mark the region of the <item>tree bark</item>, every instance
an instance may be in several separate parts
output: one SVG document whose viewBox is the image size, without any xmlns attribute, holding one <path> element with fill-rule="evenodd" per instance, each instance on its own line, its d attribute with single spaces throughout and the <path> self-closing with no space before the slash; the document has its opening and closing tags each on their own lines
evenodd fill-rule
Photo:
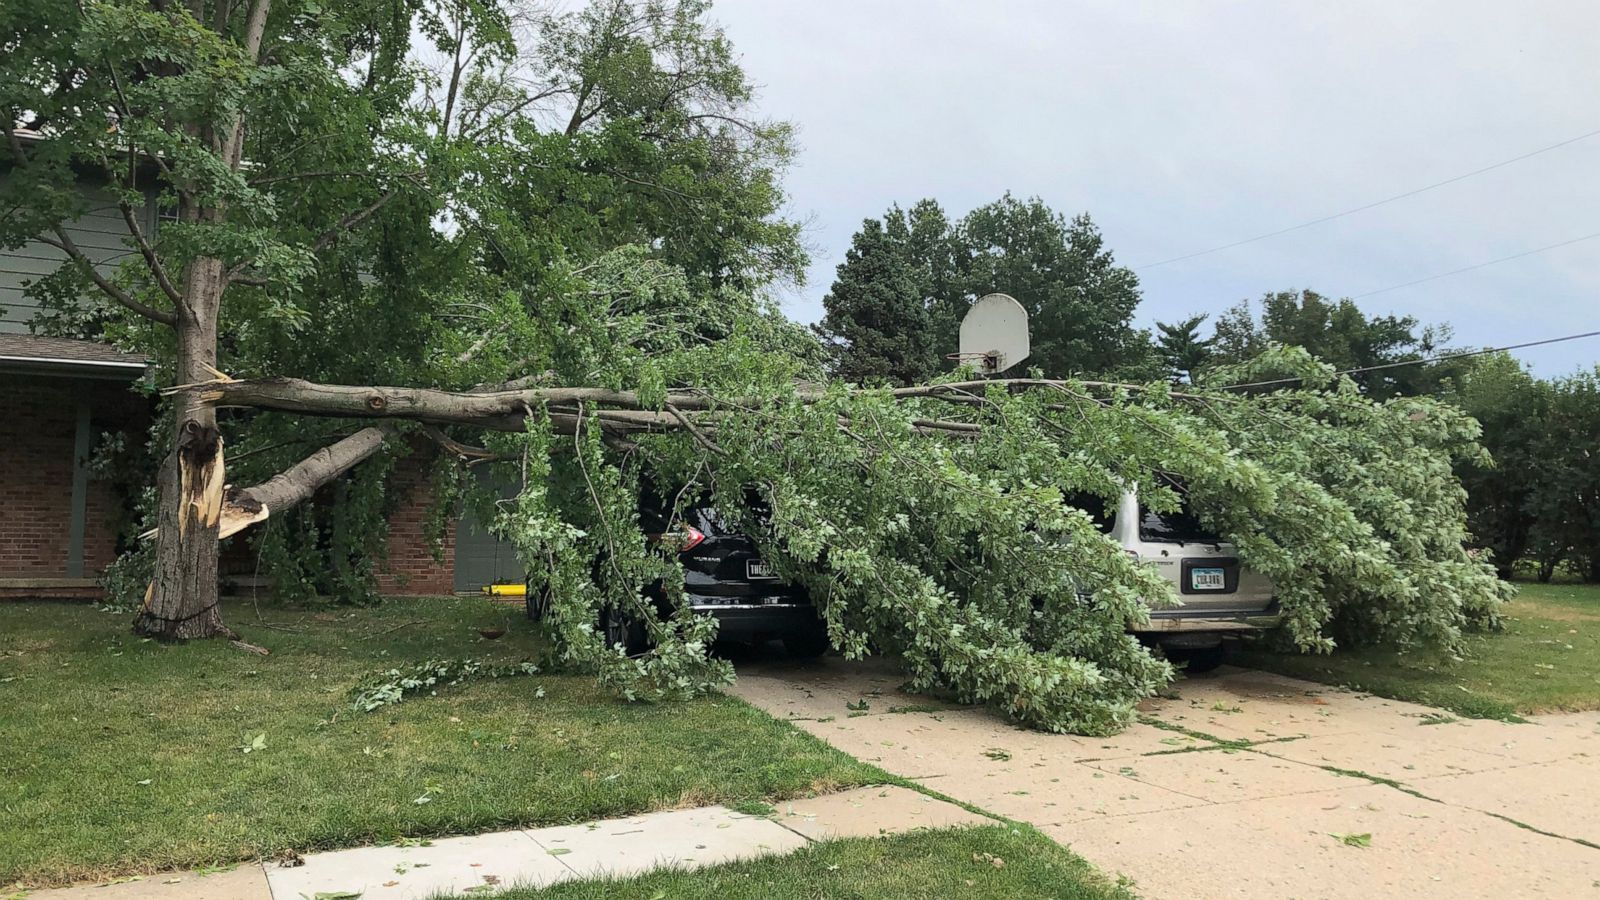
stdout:
<svg viewBox="0 0 1600 900">
<path fill-rule="evenodd" d="M 317 490 L 333 481 L 354 466 L 375 454 L 393 432 L 393 426 L 383 425 L 364 429 L 320 450 L 260 485 L 240 490 L 229 489 L 224 497 L 219 536 L 226 537 L 310 498 Z"/>
<path fill-rule="evenodd" d="M 218 605 L 218 532 L 225 475 L 223 444 L 213 408 L 191 394 L 179 393 L 173 403 L 174 447 L 162 464 L 159 480 L 158 544 L 153 579 L 132 629 L 134 633 L 167 640 L 236 635 L 224 625 Z M 176 312 L 177 352 L 177 379 L 182 383 L 215 377 L 217 334 L 216 314 L 225 282 L 220 258 L 199 258 L 190 263 L 185 273 L 183 299 Z"/>
</svg>

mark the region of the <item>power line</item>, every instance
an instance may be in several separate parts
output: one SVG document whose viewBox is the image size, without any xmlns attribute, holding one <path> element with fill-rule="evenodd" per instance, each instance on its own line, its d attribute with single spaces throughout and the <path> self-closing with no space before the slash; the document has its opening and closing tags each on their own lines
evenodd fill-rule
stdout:
<svg viewBox="0 0 1600 900">
<path fill-rule="evenodd" d="M 1594 239 L 1600 237 L 1600 232 L 1595 232 L 1584 236 L 1457 269 L 1355 295 L 1350 299 L 1360 299 L 1486 267 Z"/>
<path fill-rule="evenodd" d="M 1414 196 L 1516 163 L 1595 136 L 1600 135 L 1600 128 L 1562 141 L 1456 176 L 1359 206 L 1291 226 L 1211 248 L 1133 267 L 1134 271 L 1141 271 L 1218 252 L 1289 233 L 1321 224 Z"/>
<path fill-rule="evenodd" d="M 1577 334 L 1493 348 L 1486 348 L 1411 360 L 1400 361 L 1344 370 L 1333 373 L 1334 377 L 1463 358 L 1551 344 L 1591 337 L 1600 336 L 1600 331 L 1593 331 L 1585 333 Z M 1222 386 L 1226 389 L 1239 389 L 1300 382 L 1305 377 L 1293 377 L 1273 380 Z"/>
</svg>

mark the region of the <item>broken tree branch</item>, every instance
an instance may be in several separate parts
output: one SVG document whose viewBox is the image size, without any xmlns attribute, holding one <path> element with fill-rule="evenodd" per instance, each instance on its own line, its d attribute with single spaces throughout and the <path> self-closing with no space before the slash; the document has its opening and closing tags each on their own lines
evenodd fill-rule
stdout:
<svg viewBox="0 0 1600 900">
<path fill-rule="evenodd" d="M 292 467 L 261 484 L 241 490 L 229 488 L 224 495 L 218 538 L 225 538 L 269 517 L 272 512 L 281 512 L 309 498 L 318 490 L 381 449 L 386 439 L 398 430 L 398 425 L 387 423 L 364 429 L 318 450 Z"/>
</svg>

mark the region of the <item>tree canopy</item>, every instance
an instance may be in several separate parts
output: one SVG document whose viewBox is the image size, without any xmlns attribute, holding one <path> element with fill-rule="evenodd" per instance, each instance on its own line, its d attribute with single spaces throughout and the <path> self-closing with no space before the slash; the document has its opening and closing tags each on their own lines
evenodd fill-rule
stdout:
<svg viewBox="0 0 1600 900">
<path fill-rule="evenodd" d="M 975 299 L 993 292 L 1011 293 L 1029 313 L 1032 349 L 1028 364 L 1055 378 L 1072 375 L 1147 377 L 1158 371 L 1146 334 L 1131 326 L 1132 315 L 1140 299 L 1136 275 L 1117 263 L 1088 214 L 1067 219 L 1036 198 L 1021 200 L 1009 194 L 952 222 L 935 200 L 925 199 L 906 210 L 893 206 L 876 226 L 871 219 L 859 231 L 824 305 L 828 313 L 819 327 L 832 346 L 839 374 L 848 378 L 880 377 L 903 382 L 953 368 L 944 357 L 957 351 L 959 323 Z M 913 296 L 927 312 L 925 317 L 910 311 Z"/>
<path fill-rule="evenodd" d="M 1451 334 L 1444 326 L 1421 326 L 1414 317 L 1368 315 L 1350 298 L 1335 300 L 1311 290 L 1272 292 L 1264 295 L 1259 302 L 1259 316 L 1250 301 L 1242 301 L 1224 312 L 1214 323 L 1214 362 L 1237 363 L 1251 359 L 1273 344 L 1301 347 L 1341 371 L 1400 363 L 1415 363 L 1435 354 Z M 1351 376 L 1363 390 L 1378 398 L 1429 393 L 1451 369 L 1440 365 L 1404 365 Z"/>
</svg>

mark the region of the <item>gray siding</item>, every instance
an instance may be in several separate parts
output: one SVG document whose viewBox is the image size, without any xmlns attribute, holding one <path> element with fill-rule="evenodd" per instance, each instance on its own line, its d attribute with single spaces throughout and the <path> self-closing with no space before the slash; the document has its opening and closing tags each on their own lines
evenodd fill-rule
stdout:
<svg viewBox="0 0 1600 900">
<path fill-rule="evenodd" d="M 14 250 L 0 250 L 0 333 L 29 333 L 28 324 L 37 311 L 37 302 L 24 294 L 26 286 L 59 268 L 66 254 L 42 242 L 32 241 Z M 125 223 L 112 194 L 102 187 L 85 184 L 89 205 L 87 213 L 67 226 L 69 234 L 86 255 L 98 263 L 97 269 L 108 276 L 122 260 L 137 253 L 132 248 Z M 147 207 L 143 212 L 141 226 L 149 234 L 154 234 L 152 210 Z"/>
</svg>

